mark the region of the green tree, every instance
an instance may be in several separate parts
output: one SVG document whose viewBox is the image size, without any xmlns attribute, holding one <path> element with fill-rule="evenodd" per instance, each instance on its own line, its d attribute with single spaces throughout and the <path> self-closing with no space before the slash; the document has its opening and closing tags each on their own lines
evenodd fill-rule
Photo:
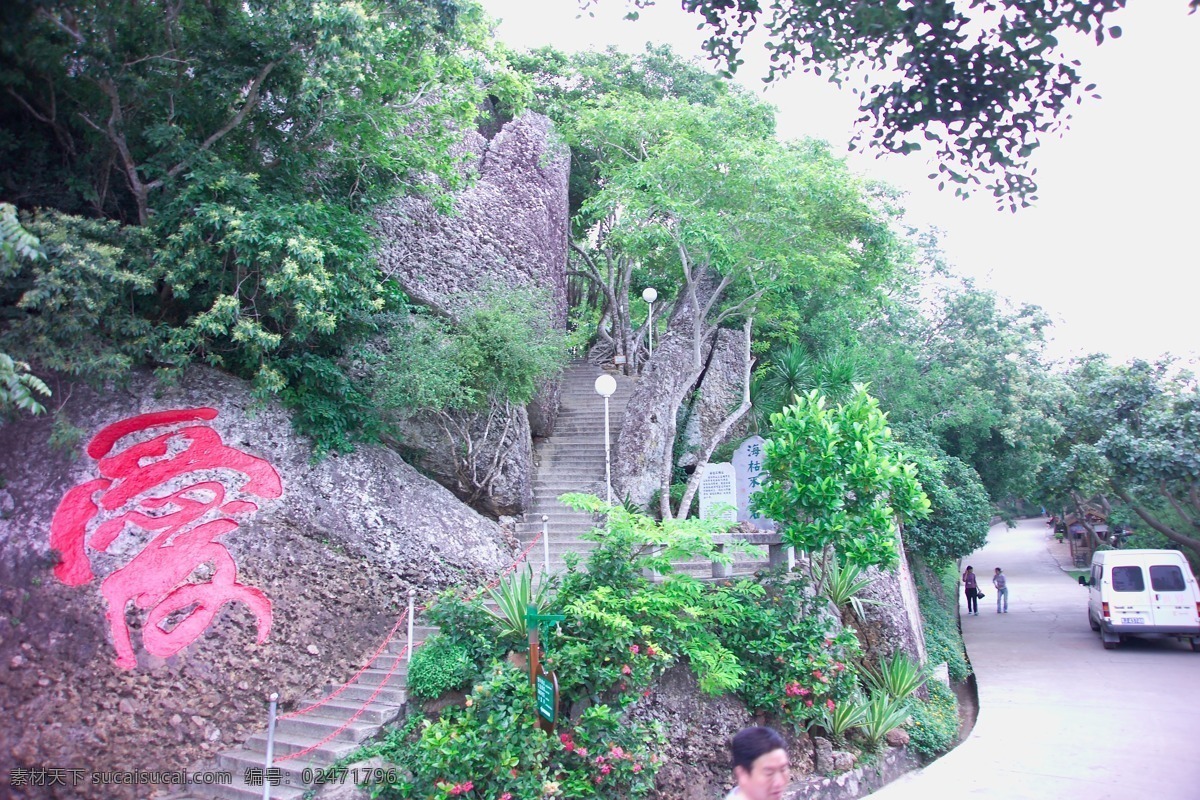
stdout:
<svg viewBox="0 0 1200 800">
<path fill-rule="evenodd" d="M 30 373 L 30 364 L 15 360 L 5 352 L 0 351 L 0 417 L 6 416 L 14 410 L 21 410 L 40 415 L 45 409 L 37 396 L 49 397 L 51 393 L 49 388 L 39 377 Z M 37 238 L 21 225 L 15 207 L 7 203 L 0 203 L 0 279 L 7 281 L 16 273 L 18 262 L 22 260 L 36 261 L 45 257 Z"/>
<path fill-rule="evenodd" d="M 959 195 L 984 182 L 999 202 L 1015 209 L 1035 199 L 1036 185 L 1030 160 L 1043 137 L 1064 127 L 1070 104 L 1096 88 L 1085 84 L 1077 63 L 1058 47 L 1060 37 L 1077 33 L 1092 34 L 1098 43 L 1121 36 L 1121 28 L 1108 23 L 1109 15 L 1125 6 L 1125 0 L 1051 0 L 1035 3 L 1018 0 L 944 0 L 857 2 L 838 0 L 683 0 L 682 8 L 701 17 L 710 34 L 703 47 L 720 66 L 732 74 L 743 62 L 739 54 L 747 37 L 756 30 L 763 33 L 772 59 L 768 81 L 799 69 L 857 88 L 862 73 L 864 89 L 852 89 L 860 99 L 860 131 L 852 145 L 864 142 L 886 153 L 909 153 L 933 143 L 940 187 L 951 182 Z M 655 0 L 628 0 L 635 9 L 655 4 Z M 1193 13 L 1200 5 L 1200 0 L 1188 1 Z M 584 8 L 599 0 L 580 0 Z"/>
<path fill-rule="evenodd" d="M 1200 392 L 1194 376 L 1166 357 L 1155 363 L 1138 360 L 1112 367 L 1103 356 L 1094 356 L 1079 361 L 1068 375 L 1061 410 L 1064 428 L 1057 450 L 1058 460 L 1048 472 L 1046 487 L 1052 497 L 1078 508 L 1094 497 L 1132 513 L 1144 525 L 1178 546 L 1190 550 L 1194 559 L 1200 559 Z"/>
<path fill-rule="evenodd" d="M 894 565 L 897 555 L 898 523 L 928 515 L 931 504 L 917 478 L 917 470 L 893 437 L 877 401 L 861 386 L 848 401 L 831 408 L 817 391 L 811 391 L 771 419 L 771 435 L 764 445 L 764 470 L 769 476 L 752 501 L 759 515 L 775 520 L 785 541 L 812 556 L 818 574 L 826 574 L 826 562 L 831 556 L 859 566 Z"/>
<path fill-rule="evenodd" d="M 487 19 L 471 0 L 342 0 L 157 4 L 79 1 L 6 5 L 0 12 L 0 89 L 14 101 L 0 108 L 0 159 L 12 167 L 4 177 L 20 206 L 53 208 L 62 215 L 45 218 L 63 237 L 44 265 L 27 265 L 16 281 L 39 292 L 4 292 L 0 325 L 13 354 L 34 365 L 76 352 L 68 370 L 99 379 L 109 367 L 149 362 L 170 374 L 200 360 L 253 380 L 260 395 L 276 394 L 295 410 L 295 423 L 325 447 L 345 448 L 373 424 L 374 410 L 345 367 L 348 347 L 374 333 L 378 314 L 404 308 L 403 294 L 376 269 L 369 236 L 373 205 L 408 190 L 431 193 L 442 207 L 464 178 L 455 146 L 488 94 L 513 109 L 523 102 L 524 87 L 493 49 Z M 54 277 L 87 273 L 86 292 Z M 105 317 L 93 332 L 80 331 L 80 322 L 100 312 Z M 82 216 L 131 223 L 119 231 Z"/>
</svg>

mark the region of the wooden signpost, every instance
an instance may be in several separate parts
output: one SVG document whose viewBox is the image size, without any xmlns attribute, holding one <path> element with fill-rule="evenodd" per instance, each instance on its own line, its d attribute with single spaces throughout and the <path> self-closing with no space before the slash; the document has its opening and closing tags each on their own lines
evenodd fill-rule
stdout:
<svg viewBox="0 0 1200 800">
<path fill-rule="evenodd" d="M 526 614 L 526 621 L 529 639 L 529 667 L 531 684 L 535 693 L 538 722 L 542 730 L 549 734 L 553 733 L 558 715 L 559 693 L 557 677 L 554 672 L 543 672 L 541 667 L 539 630 L 540 626 L 560 622 L 565 619 L 565 615 L 547 614 L 539 614 L 535 605 L 528 604 Z"/>
</svg>

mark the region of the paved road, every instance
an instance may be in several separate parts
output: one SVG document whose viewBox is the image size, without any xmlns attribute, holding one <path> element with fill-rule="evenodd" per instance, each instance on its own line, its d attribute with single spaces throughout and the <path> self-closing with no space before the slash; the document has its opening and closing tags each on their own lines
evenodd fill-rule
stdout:
<svg viewBox="0 0 1200 800">
<path fill-rule="evenodd" d="M 1172 639 L 1133 641 L 1106 652 L 1086 621 L 1086 590 L 1064 574 L 1046 548 L 1048 529 L 1042 520 L 1028 520 L 1013 529 L 993 526 L 986 546 L 965 561 L 974 566 L 985 594 L 978 617 L 965 615 L 965 600 L 960 596 L 964 637 L 979 685 L 980 707 L 976 726 L 966 742 L 925 769 L 911 774 L 871 795 L 872 800 L 936 800 L 965 797 L 1010 800 L 1200 800 L 1200 654 Z M 1009 576 L 1009 614 L 996 615 L 990 576 L 997 565 Z"/>
</svg>

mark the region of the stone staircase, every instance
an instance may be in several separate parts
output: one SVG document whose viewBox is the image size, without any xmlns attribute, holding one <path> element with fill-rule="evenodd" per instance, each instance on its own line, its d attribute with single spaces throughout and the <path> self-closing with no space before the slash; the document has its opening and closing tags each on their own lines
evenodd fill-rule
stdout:
<svg viewBox="0 0 1200 800">
<path fill-rule="evenodd" d="M 404 654 L 408 630 L 403 626 L 378 657 L 351 682 L 340 687 L 327 686 L 324 690 L 302 698 L 297 707 L 305 712 L 290 717 L 285 711 L 279 714 L 274 738 L 272 773 L 264 774 L 267 739 L 266 732 L 257 733 L 237 748 L 225 751 L 196 771 L 231 773 L 233 778 L 232 784 L 207 786 L 195 785 L 160 796 L 161 800 L 261 800 L 264 792 L 263 778 L 271 778 L 270 797 L 274 800 L 297 800 L 313 787 L 315 775 L 341 758 L 353 752 L 401 715 L 406 699 L 407 660 Z M 413 629 L 414 646 L 418 645 L 438 629 L 419 625 Z M 303 751 L 303 756 L 289 757 Z"/>
<path fill-rule="evenodd" d="M 551 573 L 560 572 L 565 568 L 564 555 L 578 552 L 584 559 L 594 543 L 580 537 L 598 524 L 590 513 L 572 510 L 558 501 L 560 495 L 570 492 L 590 493 L 604 499 L 606 494 L 605 477 L 604 401 L 594 388 L 595 379 L 603 373 L 601 369 L 585 362 L 574 362 L 563 375 L 559 413 L 552 436 L 535 444 L 536 476 L 533 483 L 533 503 L 523 522 L 517 524 L 517 536 L 526 547 L 542 532 L 544 515 L 549 533 L 549 564 Z M 611 373 L 616 378 L 617 390 L 609 399 L 609 432 L 611 448 L 614 453 L 625 408 L 636 383 L 636 378 Z M 543 544 L 539 543 L 529 553 L 528 560 L 533 565 L 535 576 L 540 575 L 544 558 Z"/>
</svg>

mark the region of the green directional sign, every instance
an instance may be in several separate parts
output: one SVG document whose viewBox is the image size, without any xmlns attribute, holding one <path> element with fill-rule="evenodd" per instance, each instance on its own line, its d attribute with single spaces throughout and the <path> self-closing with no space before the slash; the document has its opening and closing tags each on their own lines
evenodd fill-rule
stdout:
<svg viewBox="0 0 1200 800">
<path fill-rule="evenodd" d="M 536 694 L 537 710 L 539 717 L 553 727 L 556 721 L 558 700 L 558 688 L 556 675 L 552 672 L 538 675 L 536 679 Z"/>
</svg>

